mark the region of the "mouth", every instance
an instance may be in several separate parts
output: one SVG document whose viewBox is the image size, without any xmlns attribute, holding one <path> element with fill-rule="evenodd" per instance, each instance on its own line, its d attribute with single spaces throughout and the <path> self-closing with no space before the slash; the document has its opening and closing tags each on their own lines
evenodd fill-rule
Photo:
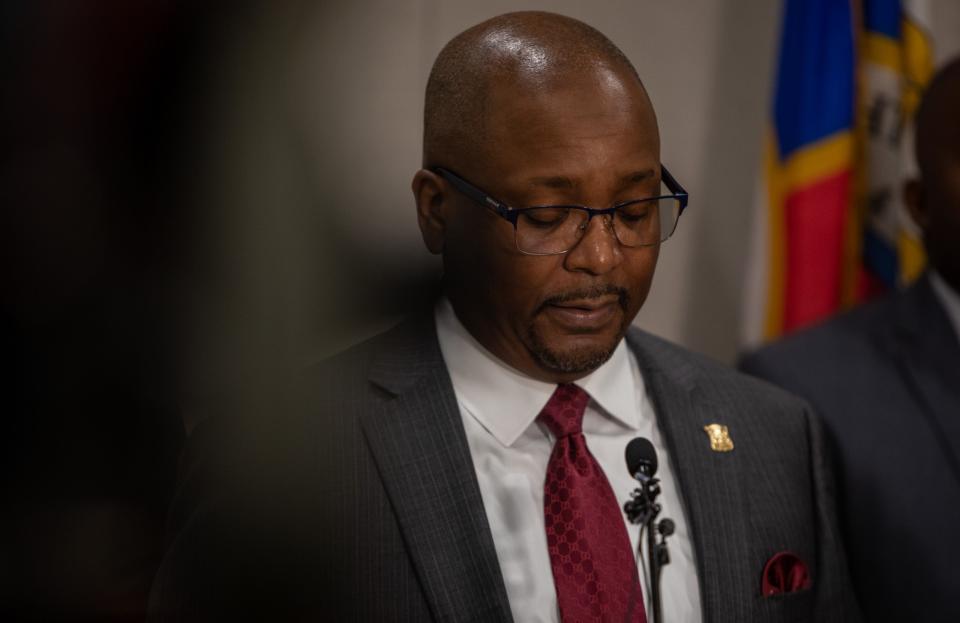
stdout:
<svg viewBox="0 0 960 623">
<path fill-rule="evenodd" d="M 621 310 L 620 296 L 602 296 L 602 297 L 567 300 L 549 303 L 544 306 L 543 312 L 560 326 L 574 333 L 585 333 L 596 332 L 605 328 L 618 316 Z"/>
</svg>

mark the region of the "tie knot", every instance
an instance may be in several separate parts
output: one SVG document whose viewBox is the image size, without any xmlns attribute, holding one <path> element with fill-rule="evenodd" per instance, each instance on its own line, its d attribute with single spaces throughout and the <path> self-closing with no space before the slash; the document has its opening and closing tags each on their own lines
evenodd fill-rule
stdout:
<svg viewBox="0 0 960 623">
<path fill-rule="evenodd" d="M 578 386 L 570 383 L 565 383 L 558 386 L 538 417 L 550 430 L 557 439 L 581 432 L 583 415 L 589 399 L 589 394 Z"/>
</svg>

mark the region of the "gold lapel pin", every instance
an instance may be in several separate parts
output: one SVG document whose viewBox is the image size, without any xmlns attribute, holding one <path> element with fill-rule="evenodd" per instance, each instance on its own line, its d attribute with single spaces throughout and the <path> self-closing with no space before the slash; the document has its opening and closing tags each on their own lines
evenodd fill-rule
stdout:
<svg viewBox="0 0 960 623">
<path fill-rule="evenodd" d="M 734 445 L 732 439 L 730 438 L 727 426 L 714 423 L 703 427 L 710 440 L 711 450 L 717 452 L 728 452 L 734 450 Z"/>
</svg>

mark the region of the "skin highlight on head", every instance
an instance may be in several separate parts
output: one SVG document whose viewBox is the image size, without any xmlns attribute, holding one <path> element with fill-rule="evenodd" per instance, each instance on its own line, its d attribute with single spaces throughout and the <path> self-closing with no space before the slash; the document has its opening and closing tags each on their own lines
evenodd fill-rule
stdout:
<svg viewBox="0 0 960 623">
<path fill-rule="evenodd" d="M 563 255 L 531 256 L 518 251 L 512 225 L 470 200 L 429 169 L 436 166 L 447 167 L 511 206 L 575 204 L 604 208 L 621 201 L 659 194 L 659 135 L 651 103 L 631 63 L 600 33 L 576 20 L 547 13 L 516 13 L 494 18 L 460 34 L 440 53 L 428 84 L 425 114 L 424 168 L 414 176 L 413 187 L 421 230 L 428 249 L 444 256 L 445 291 L 462 323 L 487 350 L 509 365 L 531 377 L 550 382 L 569 382 L 590 373 L 610 357 L 649 292 L 659 247 L 622 247 L 615 237 L 607 218 L 593 218 L 575 246 Z"/>
<path fill-rule="evenodd" d="M 930 264 L 954 290 L 960 292 L 960 113 L 960 57 L 939 71 L 927 89 L 916 115 L 916 156 L 922 178 L 907 183 L 904 193 L 905 202 L 914 220 L 922 232 L 924 244 Z"/>
</svg>

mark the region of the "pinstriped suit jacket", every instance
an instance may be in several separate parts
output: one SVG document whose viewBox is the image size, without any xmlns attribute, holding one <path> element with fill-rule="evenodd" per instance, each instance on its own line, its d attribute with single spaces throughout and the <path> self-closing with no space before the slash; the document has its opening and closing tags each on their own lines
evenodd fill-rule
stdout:
<svg viewBox="0 0 960 623">
<path fill-rule="evenodd" d="M 180 513 L 182 526 L 155 583 L 152 599 L 153 620 L 179 620 L 237 603 L 238 594 L 275 614 L 282 602 L 288 615 L 313 611 L 345 621 L 511 621 L 511 613 L 454 394 L 436 339 L 432 314 L 424 314 L 315 368 L 308 383 L 305 413 L 290 427 L 288 461 L 283 477 L 261 487 L 274 493 L 292 486 L 294 502 L 283 505 L 284 543 L 252 548 L 263 561 L 262 549 L 285 552 L 267 564 L 284 588 L 270 592 L 261 581 L 253 592 L 234 588 L 226 599 L 214 600 L 210 579 L 194 569 L 206 568 L 226 550 L 247 552 L 248 546 L 219 545 L 213 553 L 208 540 L 223 540 L 224 530 L 201 527 L 232 518 L 200 503 Z M 704 618 L 708 622 L 791 621 L 858 621 L 836 526 L 832 483 L 819 424 L 802 401 L 769 386 L 633 328 L 626 338 L 640 365 L 675 466 L 694 541 Z M 761 573 L 768 558 L 785 549 L 794 552 L 810 566 L 813 588 L 772 598 L 761 596 Z M 727 425 L 736 448 L 729 453 L 712 452 L 704 426 L 713 423 Z M 232 513 L 265 514 L 249 499 Z M 263 541 L 276 517 L 254 522 Z"/>
</svg>

